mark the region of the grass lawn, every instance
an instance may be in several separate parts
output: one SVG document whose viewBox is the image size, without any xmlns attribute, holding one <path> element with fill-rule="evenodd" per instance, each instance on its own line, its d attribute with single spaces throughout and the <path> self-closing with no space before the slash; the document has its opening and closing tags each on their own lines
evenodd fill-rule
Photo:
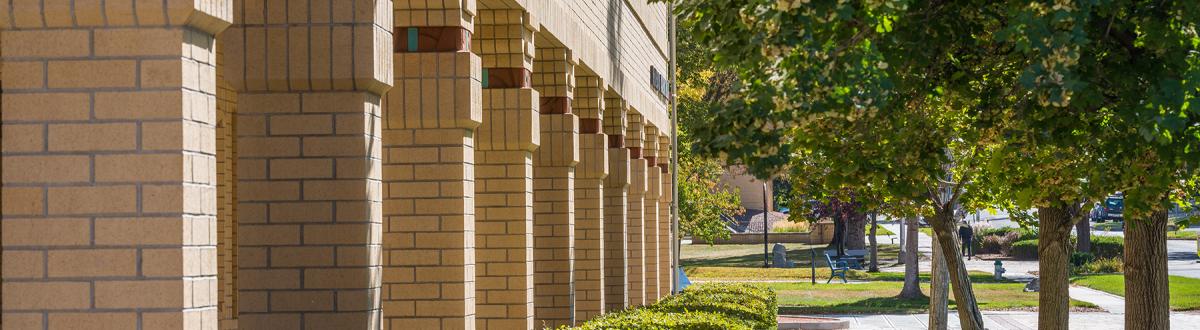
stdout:
<svg viewBox="0 0 1200 330">
<path fill-rule="evenodd" d="M 1178 230 L 1176 231 L 1171 231 L 1167 232 L 1167 239 L 1193 240 L 1197 239 L 1198 233 L 1193 231 Z"/>
<path fill-rule="evenodd" d="M 876 225 L 877 230 L 876 233 L 877 236 L 892 235 L 896 235 L 895 233 L 882 226 Z M 870 229 L 870 224 L 868 224 L 865 228 L 865 232 L 868 236 L 868 240 L 869 239 Z"/>
<path fill-rule="evenodd" d="M 742 244 L 720 245 L 693 244 L 681 246 L 681 265 L 687 267 L 761 267 L 763 263 L 763 246 L 759 244 Z M 788 260 L 794 262 L 797 268 L 807 268 L 812 260 L 810 250 L 814 248 L 819 267 L 827 267 L 823 254 L 826 245 L 784 244 L 788 251 Z M 878 256 L 881 265 L 895 264 L 898 260 L 899 246 L 891 244 L 880 244 Z"/>
<path fill-rule="evenodd" d="M 1169 276 L 1170 304 L 1173 310 L 1181 311 L 1190 310 L 1200 310 L 1200 279 L 1191 278 L 1176 276 Z M 1088 275 L 1072 278 L 1073 284 L 1084 286 L 1124 297 L 1125 284 L 1123 275 L 1119 274 L 1106 274 L 1104 275 Z"/>
<path fill-rule="evenodd" d="M 894 281 L 880 281 L 860 284 L 823 284 L 813 285 L 805 283 L 771 283 L 766 285 L 777 291 L 781 313 L 795 314 L 850 313 L 917 313 L 926 311 L 928 307 L 928 299 L 900 299 L 894 296 L 901 291 L 903 283 Z M 1039 295 L 1035 292 L 1023 292 L 1023 283 L 972 283 L 981 310 L 1036 310 Z M 1071 300 L 1072 306 L 1082 308 L 1095 308 L 1096 306 L 1086 302 Z M 923 292 L 929 293 L 928 283 L 922 283 Z M 955 308 L 951 299 L 951 309 Z"/>
</svg>

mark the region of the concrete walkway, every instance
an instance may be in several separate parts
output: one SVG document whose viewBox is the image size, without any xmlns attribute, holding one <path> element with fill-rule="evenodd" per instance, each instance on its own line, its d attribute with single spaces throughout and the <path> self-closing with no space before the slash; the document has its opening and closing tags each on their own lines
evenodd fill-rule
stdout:
<svg viewBox="0 0 1200 330">
<path fill-rule="evenodd" d="M 1105 292 L 1085 287 L 1077 286 L 1072 286 L 1069 290 L 1069 294 L 1072 299 L 1088 302 L 1094 304 L 1109 313 L 1118 314 L 1125 314 L 1125 301 L 1122 297 Z"/>
<path fill-rule="evenodd" d="M 895 330 L 902 329 L 923 330 L 928 329 L 927 322 L 928 318 L 927 314 L 889 314 L 885 315 L 821 315 L 850 321 L 850 328 L 857 330 Z M 990 330 L 1037 330 L 1037 312 L 983 312 L 985 327 Z M 1108 313 L 1071 313 L 1070 318 L 1070 329 L 1103 330 L 1110 330 L 1124 329 L 1124 315 Z M 1200 330 L 1200 314 L 1173 313 L 1171 317 L 1171 328 L 1175 330 Z M 960 329 L 957 319 L 957 314 L 952 312 L 948 317 L 950 323 L 948 329 Z"/>
</svg>

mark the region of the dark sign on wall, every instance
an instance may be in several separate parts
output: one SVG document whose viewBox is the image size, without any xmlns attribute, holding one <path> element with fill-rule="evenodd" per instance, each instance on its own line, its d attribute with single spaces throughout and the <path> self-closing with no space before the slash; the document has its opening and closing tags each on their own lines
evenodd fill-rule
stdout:
<svg viewBox="0 0 1200 330">
<path fill-rule="evenodd" d="M 662 97 L 666 99 L 670 100 L 671 88 L 670 81 L 659 72 L 656 68 L 652 66 L 650 74 L 650 82 L 656 92 Z"/>
</svg>

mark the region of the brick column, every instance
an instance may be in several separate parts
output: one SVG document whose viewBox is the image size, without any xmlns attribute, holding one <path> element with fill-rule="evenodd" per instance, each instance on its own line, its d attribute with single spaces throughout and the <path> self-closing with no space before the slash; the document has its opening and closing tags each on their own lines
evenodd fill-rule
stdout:
<svg viewBox="0 0 1200 330">
<path fill-rule="evenodd" d="M 411 1 L 396 1 L 395 87 L 384 96 L 383 165 L 384 194 L 383 279 L 382 305 L 385 329 L 470 329 L 475 327 L 475 129 L 481 121 L 481 59 L 469 50 L 475 10 L 472 2 L 443 2 L 430 8 Z M 445 18 L 431 21 L 430 17 Z"/>
<path fill-rule="evenodd" d="M 476 23 L 476 33 L 472 41 L 472 50 L 480 54 L 483 63 L 482 86 L 482 123 L 477 132 L 476 149 L 476 297 L 477 327 L 483 329 L 533 329 L 533 166 L 532 151 L 539 146 L 539 93 L 531 88 L 530 75 L 534 53 L 533 26 L 528 13 L 518 10 L 480 10 Z"/>
<path fill-rule="evenodd" d="M 215 76 L 214 35 L 226 28 L 232 18 L 228 1 L 149 2 L 136 9 L 131 3 L 58 3 L 22 1 L 5 5 L 4 19 L 0 19 L 3 71 L 0 158 L 4 172 L 0 181 L 0 230 L 3 234 L 2 319 L 4 329 L 164 328 L 181 329 L 215 329 L 218 321 L 215 112 Z"/>
<path fill-rule="evenodd" d="M 367 1 L 344 7 L 296 6 L 281 8 L 276 3 L 245 2 L 235 8 L 237 21 L 220 39 L 227 65 L 222 69 L 238 92 L 238 200 L 240 327 L 247 329 L 288 329 L 315 328 L 370 329 L 380 327 L 380 255 L 382 227 L 381 190 L 381 94 L 392 84 L 391 51 L 392 7 L 386 2 Z"/>
<path fill-rule="evenodd" d="M 579 116 L 579 163 L 576 167 L 575 194 L 574 306 L 576 323 L 585 321 L 603 313 L 605 300 L 604 273 L 603 263 L 605 255 L 604 234 L 604 181 L 608 174 L 608 155 L 607 136 L 601 131 L 604 105 L 604 85 L 602 80 L 593 74 L 577 74 L 575 97 L 572 110 Z"/>
<path fill-rule="evenodd" d="M 670 295 L 675 274 L 672 268 L 674 242 L 672 232 L 671 204 L 673 200 L 672 185 L 674 174 L 670 172 L 671 150 L 671 138 L 665 134 L 660 134 L 658 138 L 659 144 L 657 161 L 661 174 L 661 196 L 659 204 L 660 209 L 659 214 L 659 271 L 660 297 Z"/>
<path fill-rule="evenodd" d="M 610 311 L 623 309 L 628 306 L 629 295 L 628 274 L 628 249 L 627 224 L 628 203 L 627 190 L 630 184 L 630 151 L 624 147 L 624 135 L 628 125 L 627 116 L 627 105 L 622 99 L 611 92 L 605 94 L 605 110 L 603 116 L 603 131 L 607 136 L 608 168 L 609 174 L 604 181 L 604 267 L 605 309 Z"/>
<path fill-rule="evenodd" d="M 534 65 L 533 85 L 540 95 L 540 125 L 541 144 L 534 154 L 534 305 L 535 324 L 539 326 L 557 327 L 574 324 L 573 293 L 573 282 L 575 202 L 575 167 L 579 160 L 578 121 L 571 108 L 574 88 L 574 60 L 570 51 L 560 46 L 537 48 L 537 55 Z"/>
<path fill-rule="evenodd" d="M 647 301 L 646 292 L 645 217 L 645 206 L 647 186 L 647 161 L 641 157 L 644 139 L 644 120 L 642 116 L 631 111 L 628 116 L 629 125 L 624 136 L 625 146 L 629 151 L 630 156 L 629 167 L 630 184 L 628 189 L 627 208 L 627 216 L 628 284 L 628 298 L 630 307 L 644 305 Z"/>
<path fill-rule="evenodd" d="M 646 189 L 643 206 L 644 213 L 643 217 L 644 225 L 643 238 L 644 250 L 645 295 L 646 303 L 650 304 L 657 301 L 660 295 L 659 280 L 659 216 L 659 200 L 662 194 L 661 185 L 661 170 L 657 167 L 658 143 L 658 129 L 654 126 L 647 124 L 645 128 L 645 136 L 643 152 L 646 167 Z"/>
</svg>

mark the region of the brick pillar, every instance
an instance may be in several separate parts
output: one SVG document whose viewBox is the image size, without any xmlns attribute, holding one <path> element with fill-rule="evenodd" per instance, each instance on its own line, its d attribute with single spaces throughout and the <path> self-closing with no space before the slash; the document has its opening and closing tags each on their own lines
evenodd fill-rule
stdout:
<svg viewBox="0 0 1200 330">
<path fill-rule="evenodd" d="M 675 175 L 670 171 L 671 151 L 671 138 L 665 134 L 659 134 L 659 145 L 657 161 L 661 174 L 661 196 L 659 204 L 660 209 L 659 214 L 659 271 L 660 297 L 670 295 L 675 274 L 672 268 L 674 242 L 672 232 L 672 225 L 671 204 L 673 200 L 672 185 Z"/>
<path fill-rule="evenodd" d="M 237 102 L 239 245 L 239 324 L 244 329 L 372 329 L 380 327 L 380 300 L 382 212 L 381 205 L 381 94 L 392 84 L 391 28 L 392 6 L 386 1 L 359 1 L 352 7 L 293 6 L 281 9 L 276 2 L 245 2 L 235 8 L 237 21 L 220 39 L 227 65 L 222 69 L 238 92 Z"/>
<path fill-rule="evenodd" d="M 477 327 L 483 329 L 533 329 L 533 166 L 532 151 L 539 146 L 539 94 L 531 86 L 530 77 L 534 52 L 532 24 L 527 13 L 520 10 L 480 10 L 476 23 L 476 33 L 472 41 L 472 50 L 480 54 L 483 66 L 482 123 L 477 132 L 476 149 L 476 314 Z"/>
<path fill-rule="evenodd" d="M 24 1 L 5 5 L 4 19 L 0 19 L 3 71 L 0 158 L 4 170 L 0 184 L 0 230 L 3 234 L 2 319 L 4 329 L 164 328 L 179 329 L 216 329 L 218 322 L 215 125 L 216 121 L 214 35 L 226 28 L 231 17 L 229 1 L 144 3 L 136 9 L 131 3 L 57 3 Z"/>
<path fill-rule="evenodd" d="M 383 283 L 382 304 L 385 329 L 473 329 L 475 325 L 475 129 L 481 121 L 481 60 L 469 51 L 474 9 L 473 2 L 443 2 L 440 8 L 419 7 L 410 1 L 396 1 L 395 87 L 384 96 L 384 192 Z M 431 22 L 429 17 L 444 17 Z"/>
<path fill-rule="evenodd" d="M 579 117 L 579 163 L 576 167 L 575 194 L 574 310 L 576 323 L 585 321 L 603 313 L 605 301 L 604 271 L 603 264 L 605 255 L 604 234 L 604 181 L 608 174 L 608 155 L 607 136 L 601 131 L 604 105 L 604 82 L 593 74 L 581 74 L 577 72 L 575 96 L 572 109 Z"/>
<path fill-rule="evenodd" d="M 629 170 L 630 184 L 628 188 L 627 209 L 627 218 L 628 282 L 628 294 L 629 306 L 638 306 L 646 304 L 646 276 L 645 267 L 646 263 L 645 248 L 645 207 L 647 184 L 647 161 L 641 157 L 644 139 L 644 120 L 642 116 L 631 111 L 627 117 L 629 122 L 628 128 L 624 136 L 625 146 L 629 151 Z"/>
<path fill-rule="evenodd" d="M 539 109 L 541 144 L 534 154 L 534 305 L 535 324 L 539 326 L 555 327 L 574 324 L 573 293 L 573 281 L 575 206 L 575 167 L 579 160 L 578 120 L 571 108 L 574 89 L 574 61 L 571 51 L 560 46 L 537 48 L 537 55 L 534 64 L 533 86 L 539 93 L 540 105 Z"/>
<path fill-rule="evenodd" d="M 237 208 L 236 189 L 237 185 L 236 118 L 237 93 L 225 77 L 222 70 L 216 70 L 216 83 L 217 87 L 216 100 L 217 117 L 216 146 L 217 212 L 219 297 L 218 301 L 219 325 L 220 329 L 236 329 L 238 312 L 237 303 Z M 221 68 L 224 64 L 223 53 L 218 49 L 216 53 L 216 65 Z"/>
<path fill-rule="evenodd" d="M 657 301 L 660 295 L 659 280 L 659 216 L 659 200 L 661 196 L 661 170 L 657 167 L 658 143 L 658 129 L 654 126 L 647 124 L 645 128 L 645 136 L 643 152 L 646 167 L 646 191 L 644 195 L 643 213 L 644 228 L 643 232 L 645 287 L 645 303 L 650 304 Z"/>
<path fill-rule="evenodd" d="M 612 311 L 627 308 L 629 290 L 628 279 L 628 225 L 627 221 L 628 205 L 627 191 L 630 184 L 630 151 L 624 147 L 624 135 L 628 125 L 627 116 L 627 105 L 620 97 L 610 92 L 606 92 L 603 119 L 603 131 L 607 136 L 608 168 L 609 174 L 604 181 L 604 265 L 605 309 Z"/>
</svg>

